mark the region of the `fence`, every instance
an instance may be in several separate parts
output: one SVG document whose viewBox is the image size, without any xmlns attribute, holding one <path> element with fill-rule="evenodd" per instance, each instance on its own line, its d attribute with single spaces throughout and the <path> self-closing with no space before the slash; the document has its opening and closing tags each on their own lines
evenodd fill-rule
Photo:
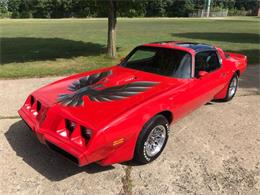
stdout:
<svg viewBox="0 0 260 195">
<path fill-rule="evenodd" d="M 208 17 L 206 16 L 213 17 L 224 17 L 228 16 L 228 9 L 224 9 L 220 11 L 210 11 L 209 13 L 205 10 L 198 10 L 190 14 L 189 13 L 189 17 Z"/>
</svg>

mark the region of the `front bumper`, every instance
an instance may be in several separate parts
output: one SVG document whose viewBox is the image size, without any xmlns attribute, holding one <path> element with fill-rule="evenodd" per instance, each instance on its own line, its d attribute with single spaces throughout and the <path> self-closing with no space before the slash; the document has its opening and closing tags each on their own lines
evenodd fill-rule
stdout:
<svg viewBox="0 0 260 195">
<path fill-rule="evenodd" d="M 60 154 L 66 158 L 77 164 L 78 166 L 82 166 L 86 165 L 90 163 L 87 158 L 84 154 L 85 150 L 75 146 L 69 140 L 65 140 L 59 137 L 55 131 L 51 131 L 40 127 L 40 124 L 37 118 L 33 114 L 33 112 L 28 111 L 24 105 L 18 112 L 21 117 L 24 121 L 35 134 L 38 139 L 41 143 L 46 145 L 52 150 Z"/>
</svg>

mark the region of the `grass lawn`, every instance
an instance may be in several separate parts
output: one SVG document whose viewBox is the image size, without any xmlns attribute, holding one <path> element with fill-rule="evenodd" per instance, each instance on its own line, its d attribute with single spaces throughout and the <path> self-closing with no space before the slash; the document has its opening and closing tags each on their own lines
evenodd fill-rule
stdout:
<svg viewBox="0 0 260 195">
<path fill-rule="evenodd" d="M 157 18 L 135 19 L 118 19 L 117 45 L 118 49 L 118 58 L 113 60 L 106 57 L 107 19 L 64 19 L 54 20 L 32 19 L 17 20 L 5 19 L 0 20 L 1 53 L 0 60 L 0 78 L 39 77 L 50 75 L 61 75 L 74 73 L 116 64 L 122 56 L 124 56 L 134 47 L 142 43 L 166 40 L 181 40 L 213 44 L 221 47 L 227 51 L 232 51 L 242 53 L 248 56 L 250 64 L 259 64 L 259 58 L 260 50 L 259 46 L 260 36 L 260 31 L 259 18 L 253 17 L 243 17 L 236 18 L 234 17 L 223 19 L 161 19 Z"/>
</svg>

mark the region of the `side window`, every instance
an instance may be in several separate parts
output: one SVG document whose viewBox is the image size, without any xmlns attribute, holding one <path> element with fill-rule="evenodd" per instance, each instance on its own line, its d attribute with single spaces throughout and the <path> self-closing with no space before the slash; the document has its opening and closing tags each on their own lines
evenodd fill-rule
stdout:
<svg viewBox="0 0 260 195">
<path fill-rule="evenodd" d="M 197 75 L 199 71 L 204 71 L 211 72 L 219 68 L 220 68 L 220 63 L 219 58 L 216 52 L 217 51 L 207 51 L 205 52 L 201 52 L 197 54 L 196 53 L 195 62 L 195 74 Z"/>
<path fill-rule="evenodd" d="M 187 53 L 187 54 L 184 55 L 180 61 L 179 65 L 177 69 L 174 73 L 173 76 L 177 78 L 190 78 L 191 76 L 191 71 L 192 59 L 191 55 Z"/>
</svg>

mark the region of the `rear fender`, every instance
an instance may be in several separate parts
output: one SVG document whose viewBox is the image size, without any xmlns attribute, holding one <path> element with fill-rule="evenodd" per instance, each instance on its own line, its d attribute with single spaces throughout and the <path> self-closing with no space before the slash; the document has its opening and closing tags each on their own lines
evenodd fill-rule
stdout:
<svg viewBox="0 0 260 195">
<path fill-rule="evenodd" d="M 236 74 L 236 71 L 234 70 L 233 70 L 231 75 L 228 77 L 227 82 L 225 86 L 218 94 L 214 96 L 214 100 L 220 100 L 225 98 L 227 93 L 230 81 L 234 74 Z M 237 73 L 239 77 L 239 75 L 241 74 Z M 238 71 L 240 70 L 236 70 Z"/>
<path fill-rule="evenodd" d="M 229 82 L 227 82 L 227 83 L 223 89 L 216 95 L 214 96 L 214 100 L 224 99 L 226 96 L 229 84 Z"/>
<path fill-rule="evenodd" d="M 236 69 L 235 71 L 239 71 L 239 76 L 243 74 L 246 69 L 248 61 L 247 63 L 247 56 L 240 54 L 235 53 L 225 52 L 226 59 L 230 61 L 235 63 Z"/>
</svg>

